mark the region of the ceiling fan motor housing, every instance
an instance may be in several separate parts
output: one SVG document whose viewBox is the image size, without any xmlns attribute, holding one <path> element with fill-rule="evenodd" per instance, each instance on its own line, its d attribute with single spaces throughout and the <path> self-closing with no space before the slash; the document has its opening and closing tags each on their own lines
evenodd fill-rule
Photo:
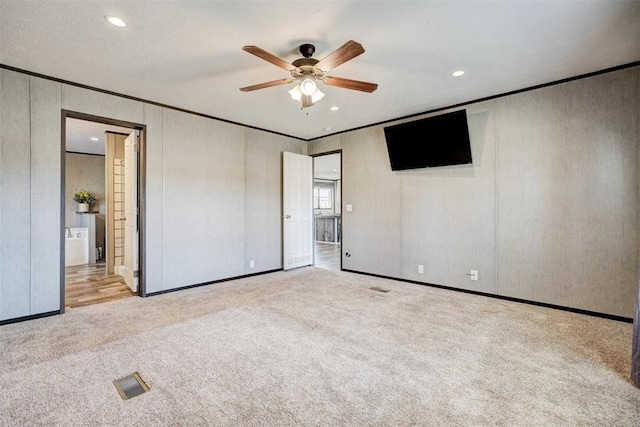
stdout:
<svg viewBox="0 0 640 427">
<path fill-rule="evenodd" d="M 317 78 L 321 78 L 324 76 L 324 72 L 315 67 L 315 66 L 319 61 L 313 58 L 300 58 L 292 62 L 292 63 L 296 68 L 290 72 L 293 78 L 299 78 L 305 76 L 312 76 Z"/>
<path fill-rule="evenodd" d="M 319 62 L 316 58 L 310 58 L 315 51 L 315 46 L 311 44 L 302 44 L 299 48 L 300 52 L 303 56 L 303 58 L 299 58 L 291 63 L 297 68 L 291 71 L 292 77 L 297 78 L 311 77 L 322 78 L 324 73 L 323 73 L 314 66 Z"/>
<path fill-rule="evenodd" d="M 311 44 L 301 44 L 299 48 L 300 53 L 301 53 L 304 58 L 309 58 L 314 54 L 315 50 L 315 46 Z"/>
</svg>

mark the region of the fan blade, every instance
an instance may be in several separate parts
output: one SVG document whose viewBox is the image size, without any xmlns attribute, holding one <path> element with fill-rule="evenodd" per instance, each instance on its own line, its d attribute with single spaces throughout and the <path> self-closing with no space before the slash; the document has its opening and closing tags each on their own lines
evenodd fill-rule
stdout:
<svg viewBox="0 0 640 427">
<path fill-rule="evenodd" d="M 343 88 L 361 91 L 370 93 L 376 90 L 379 85 L 375 83 L 371 83 L 336 77 L 325 77 L 323 80 L 324 83 L 328 85 Z"/>
<path fill-rule="evenodd" d="M 242 49 L 245 51 L 250 53 L 275 65 L 288 71 L 292 71 L 296 69 L 295 66 L 276 56 L 256 46 L 244 46 Z"/>
<path fill-rule="evenodd" d="M 327 72 L 365 52 L 362 45 L 352 40 L 351 40 L 330 54 L 325 58 L 316 64 L 316 68 L 321 70 Z"/>
<path fill-rule="evenodd" d="M 254 85 L 241 88 L 240 87 L 240 91 L 247 92 L 256 90 L 275 86 L 289 83 L 293 82 L 294 79 L 290 78 L 288 79 L 281 79 Z"/>
</svg>

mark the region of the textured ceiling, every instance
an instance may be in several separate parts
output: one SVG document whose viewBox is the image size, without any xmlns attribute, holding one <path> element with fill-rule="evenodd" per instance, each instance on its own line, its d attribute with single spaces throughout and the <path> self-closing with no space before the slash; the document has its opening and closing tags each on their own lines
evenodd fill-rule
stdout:
<svg viewBox="0 0 640 427">
<path fill-rule="evenodd" d="M 306 140 L 452 105 L 640 61 L 640 1 L 634 0 L 509 1 L 281 1 L 141 1 L 0 0 L 0 64 L 176 107 Z M 322 59 L 350 39 L 362 43 L 365 53 L 331 71 L 328 75 L 379 83 L 378 89 L 372 94 L 321 85 L 326 97 L 313 107 L 303 110 L 288 96 L 289 84 L 246 93 L 238 91 L 240 87 L 288 77 L 288 72 L 242 50 L 243 45 L 255 45 L 290 62 L 300 57 L 298 45 L 309 42 L 316 46 L 315 58 Z M 105 15 L 118 15 L 128 23 L 119 29 L 106 22 Z M 456 79 L 449 75 L 460 68 L 467 74 Z"/>
</svg>

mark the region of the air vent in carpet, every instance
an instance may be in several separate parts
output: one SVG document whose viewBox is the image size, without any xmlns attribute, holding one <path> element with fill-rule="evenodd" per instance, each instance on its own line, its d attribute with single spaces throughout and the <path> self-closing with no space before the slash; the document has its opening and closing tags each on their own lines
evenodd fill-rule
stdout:
<svg viewBox="0 0 640 427">
<path fill-rule="evenodd" d="M 124 401 L 142 394 L 150 390 L 149 388 L 137 372 L 130 375 L 117 380 L 113 382 L 118 392 Z"/>
</svg>

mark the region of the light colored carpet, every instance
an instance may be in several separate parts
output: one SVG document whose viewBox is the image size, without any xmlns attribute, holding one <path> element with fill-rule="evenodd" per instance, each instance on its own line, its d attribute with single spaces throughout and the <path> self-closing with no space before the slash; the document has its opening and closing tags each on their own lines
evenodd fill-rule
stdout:
<svg viewBox="0 0 640 427">
<path fill-rule="evenodd" d="M 640 390 L 632 386 L 629 378 L 632 324 L 344 272 L 307 268 L 242 279 L 148 298 L 133 298 L 73 309 L 60 316 L 0 326 L 0 426 L 44 425 L 69 426 L 111 425 L 318 426 L 416 425 L 431 426 L 638 426 L 640 421 Z M 123 402 L 111 381 L 137 371 L 151 387 L 150 392 Z M 374 285 L 391 291 L 385 294 L 368 289 Z"/>
</svg>

